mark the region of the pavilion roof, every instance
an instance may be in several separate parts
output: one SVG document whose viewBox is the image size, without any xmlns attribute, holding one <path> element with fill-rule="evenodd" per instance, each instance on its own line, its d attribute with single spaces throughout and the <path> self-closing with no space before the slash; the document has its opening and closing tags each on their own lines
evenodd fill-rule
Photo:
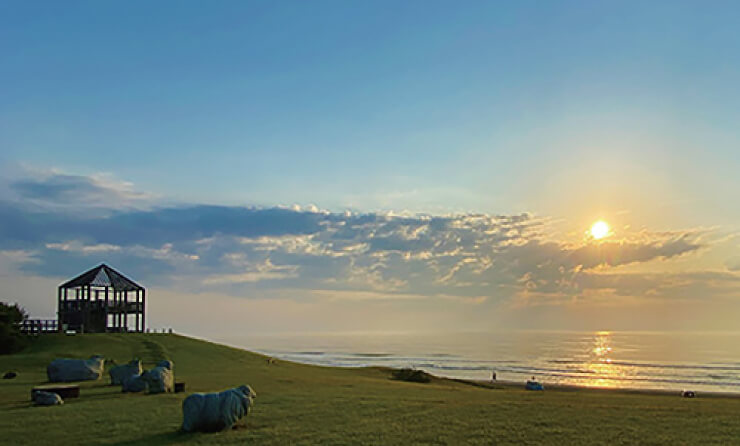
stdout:
<svg viewBox="0 0 740 446">
<path fill-rule="evenodd" d="M 144 290 L 144 288 L 114 269 L 105 264 L 102 264 L 60 285 L 60 288 L 75 288 L 83 286 L 109 287 L 117 291 L 127 291 Z"/>
</svg>

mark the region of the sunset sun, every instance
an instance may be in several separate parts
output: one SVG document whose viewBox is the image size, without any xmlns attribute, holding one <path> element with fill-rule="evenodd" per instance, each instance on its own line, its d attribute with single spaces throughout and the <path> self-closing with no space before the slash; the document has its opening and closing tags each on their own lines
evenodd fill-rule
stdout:
<svg viewBox="0 0 740 446">
<path fill-rule="evenodd" d="M 591 236 L 595 239 L 601 239 L 605 237 L 609 234 L 610 229 L 608 224 L 604 220 L 599 220 L 593 224 L 590 230 Z"/>
</svg>

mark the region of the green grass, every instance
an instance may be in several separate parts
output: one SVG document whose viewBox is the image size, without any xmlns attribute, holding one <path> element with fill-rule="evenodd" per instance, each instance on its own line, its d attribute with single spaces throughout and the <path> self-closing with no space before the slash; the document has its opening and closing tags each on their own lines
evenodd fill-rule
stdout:
<svg viewBox="0 0 740 446">
<path fill-rule="evenodd" d="M 14 370 L 20 373 L 15 380 L 0 380 L 0 444 L 111 444 L 115 445 L 154 444 L 490 444 L 626 445 L 631 444 L 740 444 L 740 399 L 716 397 L 683 398 L 674 395 L 588 390 L 549 389 L 544 392 L 526 392 L 519 387 L 487 388 L 438 378 L 425 385 L 389 379 L 390 371 L 378 368 L 346 369 L 310 366 L 284 362 L 268 365 L 264 356 L 177 335 L 151 334 L 111 334 L 68 337 L 51 335 L 41 337 L 24 353 L 0 357 L 0 372 Z M 120 393 L 120 387 L 109 387 L 107 374 L 102 381 L 82 383 L 81 397 L 56 407 L 31 407 L 29 388 L 46 382 L 45 366 L 57 357 L 86 357 L 99 353 L 122 363 L 139 356 L 148 368 L 163 357 L 174 360 L 177 381 L 187 381 L 187 394 L 142 395 Z M 193 391 L 216 391 L 247 383 L 259 394 L 252 412 L 240 428 L 215 434 L 180 434 L 182 400 Z"/>
</svg>

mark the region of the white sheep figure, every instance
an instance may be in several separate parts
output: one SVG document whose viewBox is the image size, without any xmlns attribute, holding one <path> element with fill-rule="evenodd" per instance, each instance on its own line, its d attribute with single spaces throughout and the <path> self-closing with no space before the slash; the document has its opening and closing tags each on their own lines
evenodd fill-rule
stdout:
<svg viewBox="0 0 740 446">
<path fill-rule="evenodd" d="M 51 362 L 47 368 L 47 375 L 50 382 L 68 382 L 100 379 L 103 373 L 105 361 L 102 356 L 96 355 L 87 360 L 77 359 L 57 359 Z"/>
<path fill-rule="evenodd" d="M 256 394 L 249 386 L 243 385 L 242 386 L 217 393 L 196 393 L 189 396 L 183 401 L 183 422 L 182 429 L 186 432 L 212 432 L 221 431 L 233 427 L 240 419 L 248 414 Z"/>
<path fill-rule="evenodd" d="M 109 371 L 112 385 L 121 385 L 126 380 L 132 376 L 139 376 L 143 371 L 141 361 L 136 358 L 128 363 L 112 367 Z"/>
</svg>

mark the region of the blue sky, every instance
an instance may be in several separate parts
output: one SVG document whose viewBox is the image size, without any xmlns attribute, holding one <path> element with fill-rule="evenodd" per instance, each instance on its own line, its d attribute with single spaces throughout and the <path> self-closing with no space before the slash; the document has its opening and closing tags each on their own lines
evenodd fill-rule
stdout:
<svg viewBox="0 0 740 446">
<path fill-rule="evenodd" d="M 652 300 L 650 316 L 665 310 L 656 298 L 680 295 L 675 284 L 692 282 L 694 293 L 713 296 L 715 304 L 740 295 L 738 268 L 740 121 L 740 32 L 740 6 L 735 2 L 237 2 L 19 2 L 0 3 L 0 214 L 0 267 L 14 299 L 25 299 L 20 276 L 54 281 L 110 258 L 166 292 L 179 282 L 200 293 L 218 293 L 220 299 L 274 295 L 308 302 L 318 290 L 356 302 L 387 295 L 404 296 L 404 306 L 419 296 L 489 305 L 488 315 L 531 304 L 535 285 L 545 302 L 573 302 L 595 294 Z M 615 230 L 600 252 L 582 234 L 596 219 L 606 219 Z M 528 229 L 505 240 L 490 238 L 492 233 L 505 233 L 501 222 L 525 214 Z M 573 311 L 551 323 L 557 328 L 575 321 Z M 468 214 L 485 215 L 485 227 L 470 225 Z M 495 259 L 517 263 L 522 269 L 498 269 Z M 431 225 L 417 213 L 427 213 L 445 224 Z M 623 318 L 612 323 L 624 324 L 632 308 L 625 302 Z M 460 309 L 458 323 L 466 324 L 471 313 Z M 378 239 L 404 241 L 401 245 L 378 245 Z M 354 228 L 340 237 L 336 225 Z M 291 230 L 258 232 L 274 225 Z M 387 220 L 401 213 L 412 220 Z M 373 222 L 357 223 L 358 214 Z"/>
<path fill-rule="evenodd" d="M 540 191 L 525 190 L 534 179 L 585 161 L 591 168 L 614 157 L 681 178 L 698 168 L 734 181 L 740 96 L 734 85 L 740 74 L 740 37 L 736 31 L 738 8 L 731 2 L 706 4 L 674 2 L 517 2 L 516 6 L 475 1 L 464 4 L 426 2 L 277 2 L 221 2 L 213 6 L 197 2 L 34 2 L 4 3 L 0 39 L 4 60 L 0 131 L 4 159 L 86 173 L 108 171 L 144 187 L 180 199 L 244 204 L 309 203 L 331 208 L 412 208 L 416 210 L 531 211 L 540 204 Z"/>
</svg>

